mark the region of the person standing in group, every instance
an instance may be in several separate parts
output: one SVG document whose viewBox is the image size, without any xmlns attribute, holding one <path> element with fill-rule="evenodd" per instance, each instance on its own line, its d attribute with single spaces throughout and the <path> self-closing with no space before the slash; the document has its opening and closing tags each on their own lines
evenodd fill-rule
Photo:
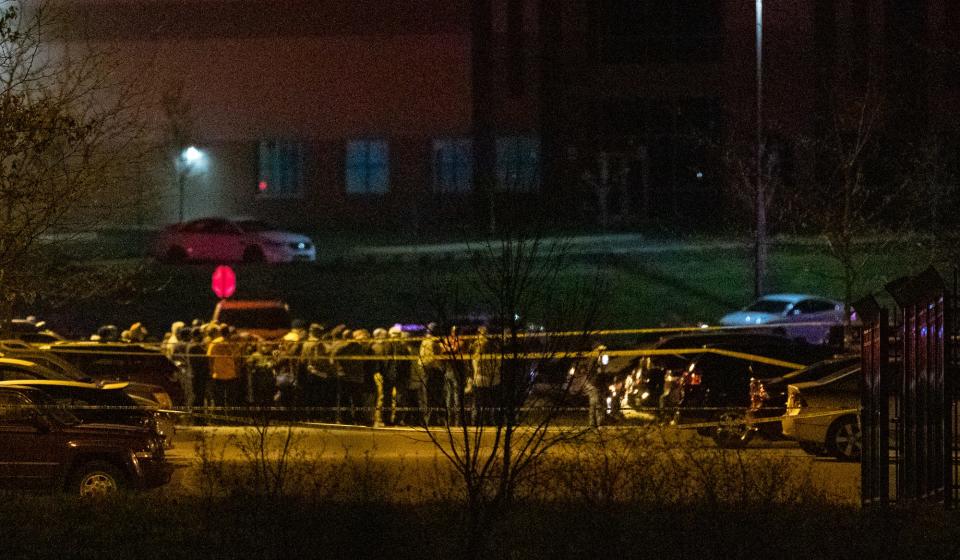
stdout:
<svg viewBox="0 0 960 560">
<path fill-rule="evenodd" d="M 575 372 L 580 378 L 578 381 L 582 391 L 588 397 L 588 424 L 592 427 L 597 427 L 603 423 L 605 416 L 605 405 L 603 397 L 606 387 L 606 373 L 605 368 L 607 359 L 605 345 L 599 344 L 577 365 Z"/>
<path fill-rule="evenodd" d="M 403 405 L 409 407 L 416 406 L 416 411 L 412 410 L 404 416 L 406 423 L 413 425 L 430 426 L 431 412 L 427 384 L 427 376 L 420 353 L 420 346 L 414 341 L 409 340 L 409 333 L 403 332 L 403 352 L 416 359 L 405 361 L 408 366 L 408 375 L 406 384 L 401 386 L 405 387 L 405 395 L 402 401 Z"/>
<path fill-rule="evenodd" d="M 350 411 L 348 415 L 350 421 L 356 423 L 362 420 L 361 410 L 364 405 L 364 385 L 366 373 L 366 362 L 361 360 L 364 356 L 364 348 L 359 339 L 364 339 L 363 332 L 358 336 L 349 330 L 343 330 L 342 335 L 342 342 L 336 348 L 331 357 L 337 368 L 340 381 L 340 388 L 337 406 L 337 422 L 343 419 L 340 410 L 345 407 Z"/>
<path fill-rule="evenodd" d="M 397 324 L 392 326 L 388 331 L 391 351 L 391 363 L 386 372 L 385 381 L 393 387 L 390 392 L 393 396 L 392 409 L 390 410 L 391 424 L 403 424 L 405 421 L 401 410 L 408 405 L 407 396 L 412 362 L 409 358 L 409 351 L 407 343 L 403 339 L 405 334 L 401 326 Z"/>
<path fill-rule="evenodd" d="M 447 338 L 441 343 L 442 353 L 443 385 L 443 395 L 446 412 L 447 426 L 457 426 L 460 422 L 460 416 L 462 411 L 464 384 L 466 378 L 465 369 L 469 368 L 469 362 L 464 362 L 462 352 L 462 344 L 458 328 L 453 325 Z"/>
<path fill-rule="evenodd" d="M 277 387 L 276 401 L 282 406 L 290 408 L 299 406 L 300 402 L 301 382 L 301 347 L 306 337 L 306 333 L 302 321 L 298 319 L 293 321 L 291 330 L 281 339 L 276 364 L 277 373 L 276 377 Z"/>
<path fill-rule="evenodd" d="M 192 407 L 205 407 L 208 399 L 208 387 L 210 376 L 210 363 L 207 353 L 207 341 L 202 327 L 193 327 L 191 331 L 190 342 L 186 350 L 192 376 L 192 399 L 190 403 Z"/>
<path fill-rule="evenodd" d="M 400 378 L 401 364 L 404 360 L 405 356 L 402 350 L 400 339 L 400 326 L 394 326 L 388 331 L 382 328 L 374 330 L 374 341 L 372 347 L 372 353 L 381 358 L 376 363 L 378 367 L 374 378 L 377 392 L 376 399 L 376 410 L 374 420 L 374 425 L 397 424 L 397 413 L 398 401 L 404 388 L 397 385 Z"/>
<path fill-rule="evenodd" d="M 359 399 L 361 404 L 360 419 L 364 424 L 376 425 L 377 421 L 375 417 L 376 409 L 377 383 L 376 384 L 377 362 L 373 356 L 371 334 L 365 329 L 358 329 L 353 332 L 354 340 L 357 344 L 354 356 L 360 359 L 352 360 L 357 364 L 362 376 Z"/>
<path fill-rule="evenodd" d="M 239 347 L 233 339 L 229 325 L 220 326 L 219 336 L 212 341 L 208 347 L 207 354 L 210 360 L 210 376 L 212 384 L 211 389 L 213 404 L 218 407 L 236 406 L 240 372 Z"/>
<path fill-rule="evenodd" d="M 276 389 L 276 379 L 275 364 L 270 345 L 267 341 L 259 341 L 254 352 L 245 358 L 245 369 L 248 373 L 250 382 L 252 403 L 258 406 L 267 406 L 272 404 Z"/>
<path fill-rule="evenodd" d="M 317 323 L 312 323 L 307 330 L 307 338 L 300 344 L 299 367 L 299 381 L 301 397 L 301 403 L 310 407 L 322 406 L 322 391 L 325 381 L 320 377 L 327 371 L 321 363 L 325 350 L 322 339 L 324 332 L 323 326 Z M 316 419 L 316 411 L 310 413 L 310 419 Z"/>
<path fill-rule="evenodd" d="M 180 335 L 181 329 L 185 328 L 185 323 L 182 321 L 177 321 L 171 324 L 170 331 L 166 334 L 164 339 L 161 344 L 162 351 L 168 358 L 175 359 L 174 356 L 178 344 L 182 344 L 187 342 Z"/>
<path fill-rule="evenodd" d="M 438 336 L 439 328 L 436 323 L 429 323 L 426 332 L 419 346 L 418 354 L 419 358 L 418 363 L 422 371 L 423 388 L 429 410 L 438 409 L 443 405 L 444 373 L 444 362 L 442 358 L 443 350 Z"/>
<path fill-rule="evenodd" d="M 499 350 L 491 339 L 485 326 L 480 326 L 472 347 L 472 392 L 473 396 L 472 421 L 474 425 L 489 424 L 499 420 L 500 416 L 498 408 L 501 404 L 497 398 L 501 379 L 501 368 L 502 360 L 498 354 Z"/>
<path fill-rule="evenodd" d="M 185 403 L 193 403 L 193 377 L 191 363 L 189 355 L 189 348 L 191 343 L 192 331 L 190 327 L 183 326 L 182 321 L 173 338 L 174 340 L 169 349 L 170 353 L 169 357 L 177 366 L 177 372 L 178 380 L 184 392 Z"/>
</svg>

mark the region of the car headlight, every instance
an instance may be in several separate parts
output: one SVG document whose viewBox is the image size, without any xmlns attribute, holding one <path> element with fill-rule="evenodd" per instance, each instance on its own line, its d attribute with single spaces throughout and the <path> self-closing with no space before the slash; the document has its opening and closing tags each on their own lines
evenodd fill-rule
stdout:
<svg viewBox="0 0 960 560">
<path fill-rule="evenodd" d="M 145 450 L 135 452 L 134 455 L 137 459 L 141 459 L 156 458 L 161 456 L 163 448 L 162 441 L 157 438 L 150 438 L 147 442 Z"/>
</svg>

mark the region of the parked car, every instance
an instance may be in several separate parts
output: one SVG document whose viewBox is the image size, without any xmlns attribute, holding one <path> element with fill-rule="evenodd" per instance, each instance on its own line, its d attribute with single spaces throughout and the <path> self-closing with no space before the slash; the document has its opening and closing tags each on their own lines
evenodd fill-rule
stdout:
<svg viewBox="0 0 960 560">
<path fill-rule="evenodd" d="M 258 220 L 213 218 L 203 218 L 166 227 L 155 239 L 151 251 L 156 258 L 170 262 L 202 261 L 287 263 L 297 261 L 316 261 L 316 247 L 309 237 L 287 231 Z"/>
<path fill-rule="evenodd" d="M 717 426 L 698 429 L 701 434 L 714 438 L 718 445 L 725 446 L 742 445 L 753 435 L 743 420 L 750 405 L 749 394 L 750 379 L 756 377 L 771 377 L 789 372 L 831 357 L 831 350 L 826 347 L 797 342 L 754 346 L 749 353 L 772 361 L 753 360 L 743 356 L 727 354 L 726 352 L 742 352 L 725 345 L 712 345 L 708 348 L 715 351 L 703 353 L 691 360 L 688 367 L 679 378 L 674 380 L 665 400 L 665 406 L 675 411 L 673 421 L 677 423 L 702 422 L 716 422 Z"/>
<path fill-rule="evenodd" d="M 858 364 L 819 380 L 788 385 L 786 413 L 782 420 L 783 435 L 796 441 L 806 453 L 832 455 L 841 460 L 850 461 L 860 460 L 862 446 L 859 410 L 861 399 L 861 370 Z"/>
<path fill-rule="evenodd" d="M 691 361 L 701 353 L 678 353 L 676 354 L 660 354 L 635 358 L 628 363 L 627 368 L 614 366 L 610 369 L 618 372 L 614 375 L 633 375 L 631 392 L 628 396 L 628 406 L 633 408 L 650 407 L 661 408 L 672 405 L 671 393 L 689 366 Z M 713 346 L 722 346 L 728 350 L 756 354 L 769 346 L 780 346 L 793 347 L 793 342 L 780 335 L 737 331 L 721 331 L 714 330 L 663 337 L 645 348 L 656 351 L 700 349 Z"/>
<path fill-rule="evenodd" d="M 154 430 L 145 427 L 102 423 L 84 423 L 68 410 L 60 406 L 45 393 L 35 388 L 10 385 L 0 387 L 0 487 L 21 490 L 64 490 L 68 493 L 85 497 L 112 494 L 127 488 L 145 489 L 160 486 L 169 482 L 173 468 L 165 459 L 163 440 Z"/>
<path fill-rule="evenodd" d="M 290 331 L 292 324 L 289 308 L 286 303 L 278 300 L 220 300 L 214 310 L 212 320 L 218 323 L 224 323 L 235 328 L 241 333 L 247 333 L 263 339 L 278 339 Z"/>
<path fill-rule="evenodd" d="M 87 383 L 95 383 L 101 386 L 115 380 L 112 376 L 104 379 L 97 379 L 81 371 L 72 363 L 52 352 L 35 347 L 18 340 L 0 340 L 0 363 L 7 370 L 16 370 L 18 378 L 75 381 Z M 162 386 L 132 381 L 125 381 L 125 392 L 142 402 L 150 402 L 152 407 L 167 409 L 173 407 L 173 399 Z M 0 373 L 1 378 L 14 378 Z M 21 363 L 1 359 L 10 358 Z"/>
<path fill-rule="evenodd" d="M 727 314 L 720 319 L 720 324 L 726 326 L 755 327 L 759 325 L 776 325 L 778 330 L 790 338 L 800 338 L 811 344 L 826 344 L 831 342 L 831 330 L 842 327 L 845 322 L 844 306 L 841 302 L 812 295 L 783 293 L 762 296 L 744 309 Z"/>
<path fill-rule="evenodd" d="M 152 401 L 145 401 L 125 392 L 127 383 L 120 383 L 102 386 L 89 383 L 40 379 L 10 379 L 4 374 L 0 386 L 19 386 L 36 388 L 47 394 L 59 405 L 69 410 L 84 423 L 105 423 L 147 427 L 155 431 L 163 438 L 167 447 L 172 447 L 175 427 L 171 417 L 160 412 Z"/>
<path fill-rule="evenodd" d="M 750 380 L 749 393 L 750 407 L 747 414 L 748 423 L 755 433 L 771 439 L 782 437 L 782 427 L 779 419 L 786 412 L 787 390 L 788 385 L 821 379 L 837 372 L 859 364 L 861 357 L 857 355 L 845 355 L 818 362 L 808 367 L 779 376 L 760 379 L 754 378 Z"/>
<path fill-rule="evenodd" d="M 21 340 L 26 343 L 33 344 L 42 344 L 55 342 L 59 340 L 63 340 L 63 337 L 49 328 L 44 321 L 38 321 L 29 318 L 25 319 L 13 319 L 0 325 L 0 335 L 11 338 Z"/>
<path fill-rule="evenodd" d="M 180 406 L 184 404 L 184 391 L 180 381 L 182 373 L 174 362 L 164 355 L 158 347 L 140 343 L 81 341 L 62 341 L 53 344 L 40 346 L 41 349 L 51 352 L 69 362 L 85 375 L 99 381 L 126 381 L 159 386 L 169 395 L 171 405 Z M 166 403 L 160 403 L 165 407 L 170 405 Z"/>
</svg>

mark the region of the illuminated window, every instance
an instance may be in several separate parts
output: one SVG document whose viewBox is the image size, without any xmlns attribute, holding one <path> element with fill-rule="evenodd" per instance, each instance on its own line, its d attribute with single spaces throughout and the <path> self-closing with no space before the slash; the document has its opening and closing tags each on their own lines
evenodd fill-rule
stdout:
<svg viewBox="0 0 960 560">
<path fill-rule="evenodd" d="M 433 179 L 434 191 L 440 193 L 446 193 L 469 192 L 472 188 L 473 161 L 472 152 L 472 142 L 468 139 L 435 139 L 433 143 Z"/>
<path fill-rule="evenodd" d="M 389 190 L 389 154 L 388 145 L 385 140 L 356 140 L 348 142 L 346 153 L 346 193 L 351 194 L 383 194 Z"/>
<path fill-rule="evenodd" d="M 259 142 L 258 159 L 259 174 L 256 186 L 256 194 L 261 197 L 278 198 L 302 198 L 303 188 L 304 149 L 302 144 L 297 142 L 268 140 Z"/>
<path fill-rule="evenodd" d="M 498 186 L 500 190 L 524 192 L 531 192 L 538 189 L 540 178 L 539 172 L 540 148 L 539 140 L 533 137 L 514 136 L 510 137 L 501 137 L 496 139 L 496 162 Z"/>
</svg>

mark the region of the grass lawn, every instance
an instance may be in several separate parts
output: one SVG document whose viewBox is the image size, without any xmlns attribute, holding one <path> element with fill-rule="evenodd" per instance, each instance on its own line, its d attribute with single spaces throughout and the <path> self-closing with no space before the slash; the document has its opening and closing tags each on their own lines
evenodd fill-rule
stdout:
<svg viewBox="0 0 960 560">
<path fill-rule="evenodd" d="M 714 248 L 694 244 L 649 253 L 579 256 L 572 259 L 559 278 L 560 290 L 599 278 L 605 286 L 605 308 L 598 328 L 619 328 L 669 326 L 715 321 L 723 312 L 746 305 L 752 298 L 752 260 L 748 249 Z M 333 324 L 371 327 L 401 321 L 428 321 L 435 317 L 436 294 L 473 273 L 467 260 L 432 258 L 415 260 L 385 259 L 342 260 L 283 266 L 237 265 L 238 287 L 237 298 L 279 298 L 287 301 L 296 317 Z M 98 297 L 59 308 L 45 306 L 35 309 L 55 327 L 74 335 L 88 334 L 98 325 L 110 322 L 122 326 L 142 320 L 157 334 L 175 320 L 208 319 L 217 300 L 209 286 L 212 265 L 173 266 L 147 262 L 138 282 L 126 295 Z M 817 245 L 794 244 L 775 247 L 771 252 L 769 292 L 797 291 L 842 298 L 843 290 L 836 265 Z M 924 252 L 906 244 L 869 253 L 855 292 L 859 296 L 882 289 L 884 283 L 900 276 L 918 272 L 928 265 Z M 471 301 L 469 293 L 462 293 L 463 312 L 480 311 L 481 304 Z"/>
</svg>

